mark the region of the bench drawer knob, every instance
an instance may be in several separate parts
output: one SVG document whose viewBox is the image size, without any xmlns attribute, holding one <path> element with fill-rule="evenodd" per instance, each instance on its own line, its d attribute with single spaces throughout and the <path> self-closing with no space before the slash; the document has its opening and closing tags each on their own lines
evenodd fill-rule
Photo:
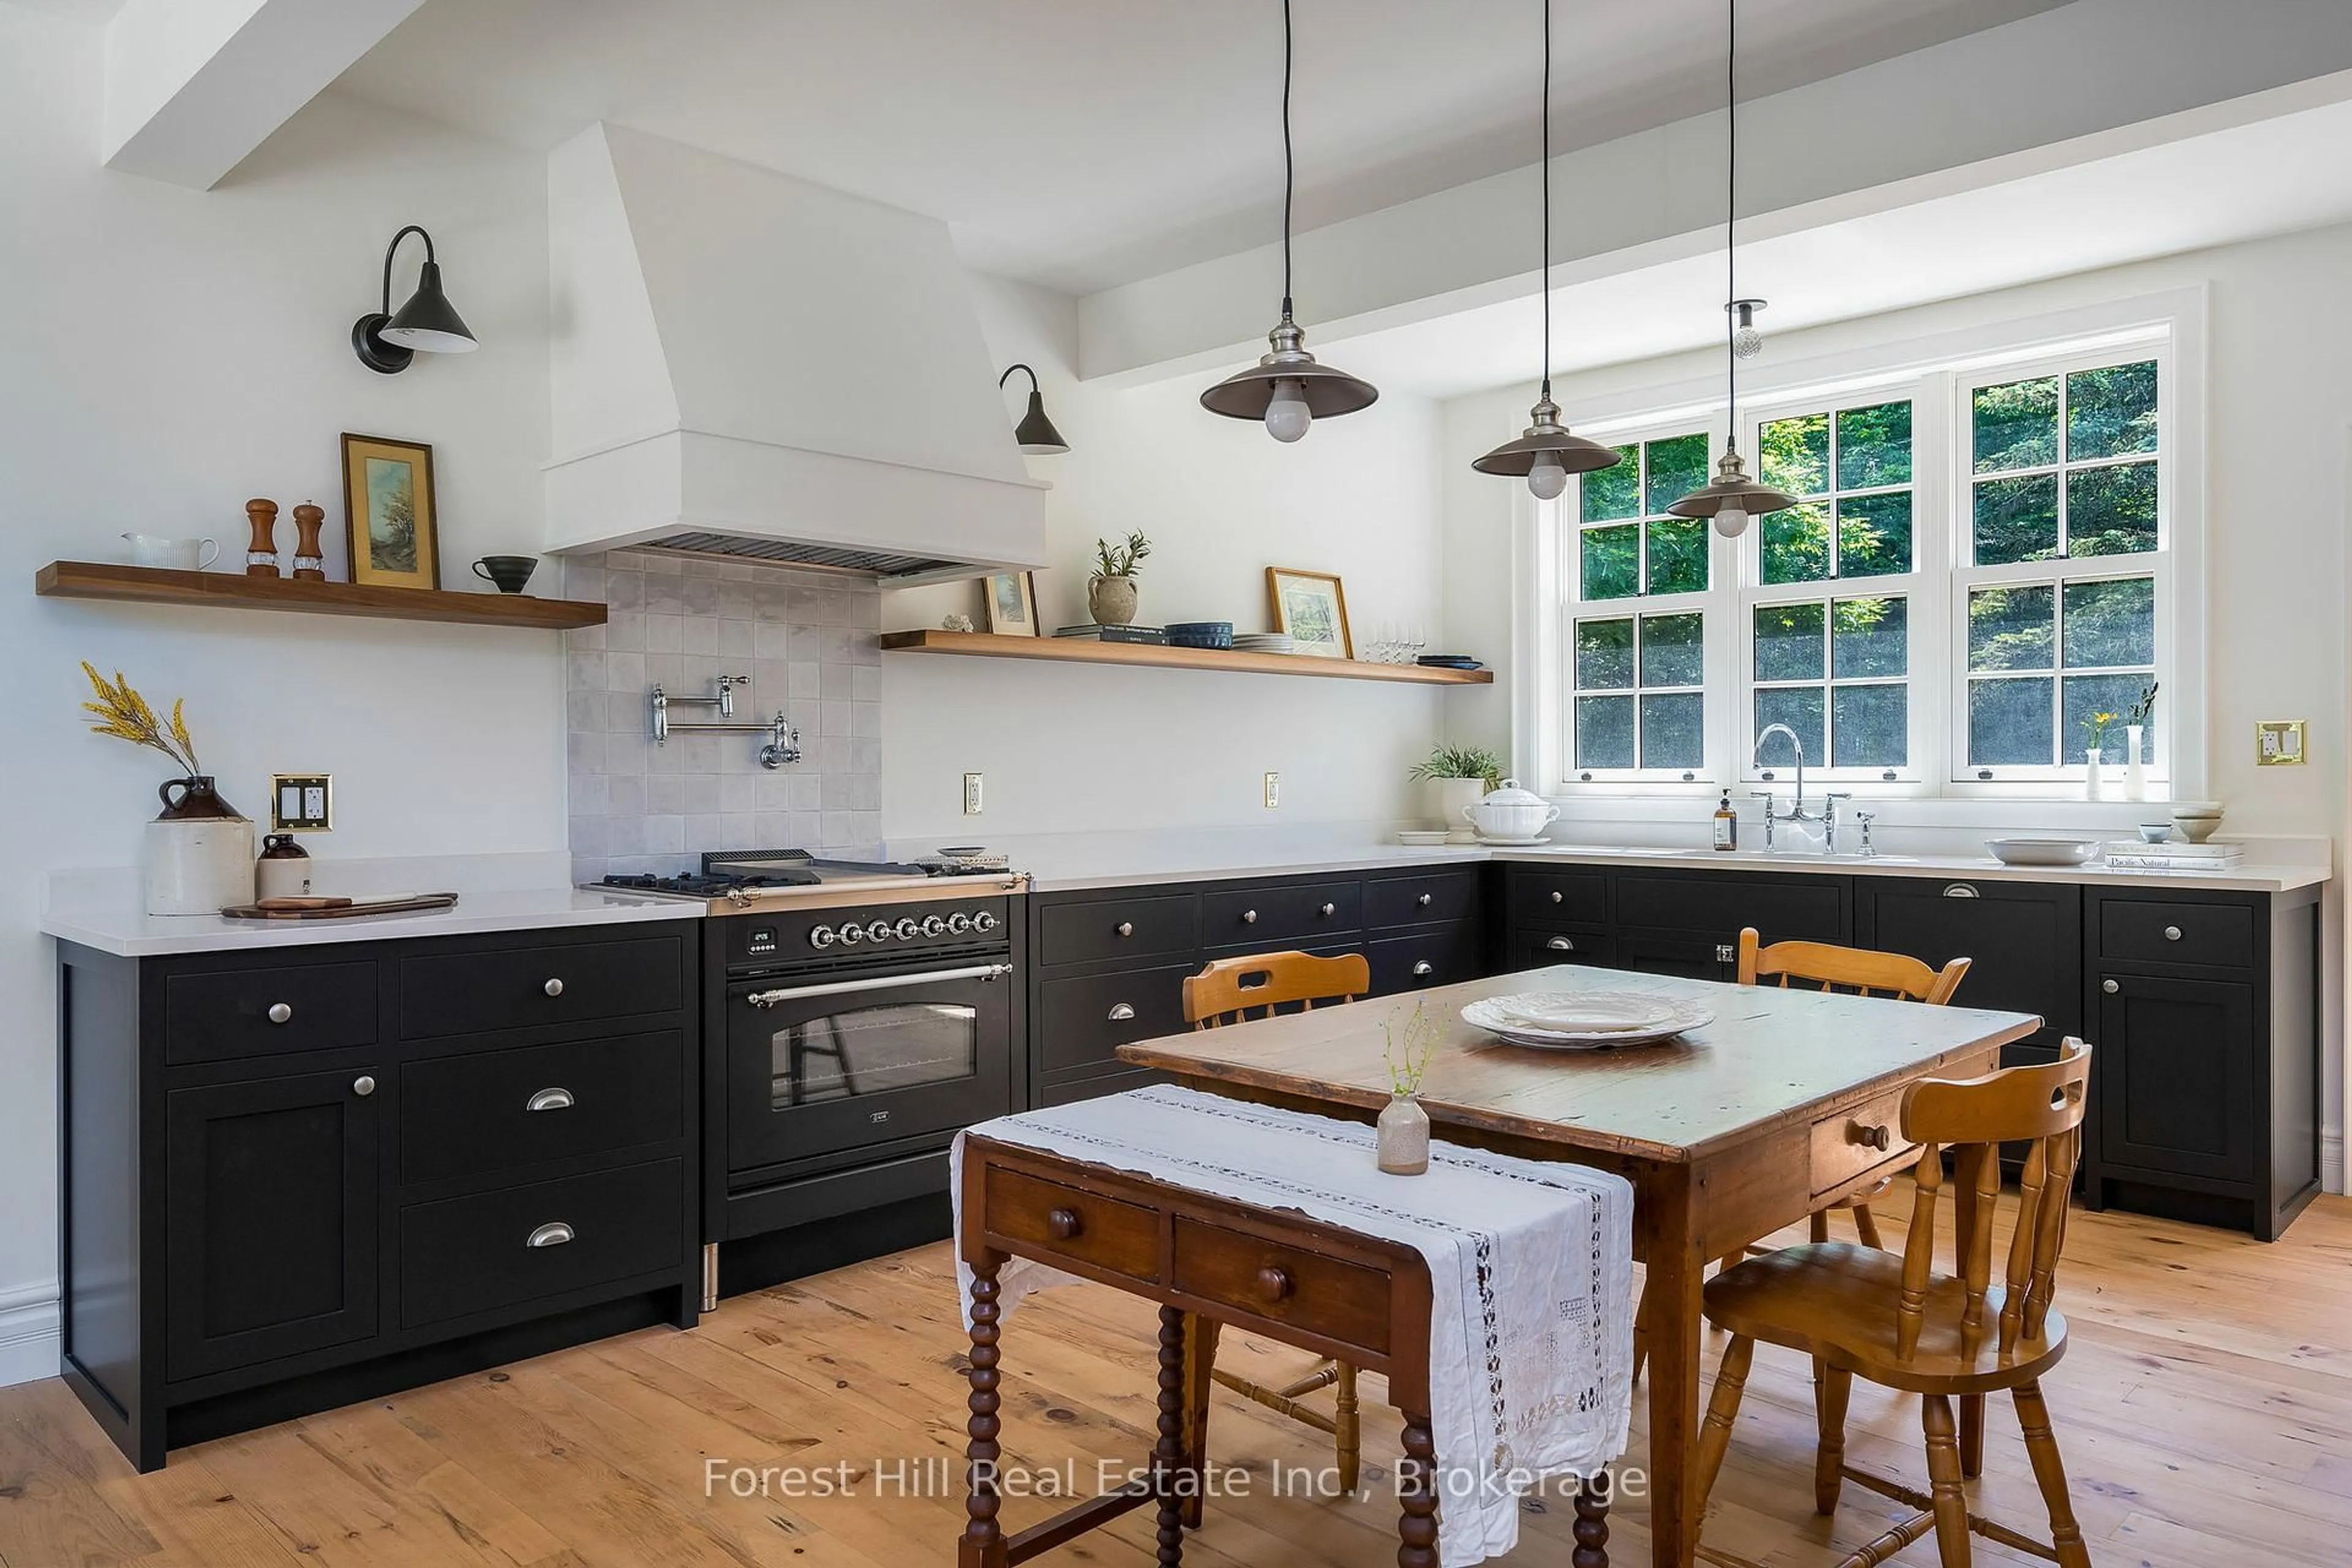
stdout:
<svg viewBox="0 0 2352 1568">
<path fill-rule="evenodd" d="M 1261 1299 L 1269 1303 L 1278 1302 L 1292 1295 L 1296 1286 L 1287 1271 L 1277 1266 L 1268 1265 L 1259 1270 L 1256 1277 L 1256 1287 Z"/>
<path fill-rule="evenodd" d="M 1890 1129 L 1885 1124 L 1867 1125 L 1858 1122 L 1851 1123 L 1848 1131 L 1849 1142 L 1885 1152 L 1891 1145 Z"/>
<path fill-rule="evenodd" d="M 1076 1211 L 1065 1207 L 1050 1210 L 1047 1219 L 1049 1232 L 1055 1240 L 1066 1242 L 1076 1238 L 1083 1233 L 1082 1216 Z"/>
</svg>

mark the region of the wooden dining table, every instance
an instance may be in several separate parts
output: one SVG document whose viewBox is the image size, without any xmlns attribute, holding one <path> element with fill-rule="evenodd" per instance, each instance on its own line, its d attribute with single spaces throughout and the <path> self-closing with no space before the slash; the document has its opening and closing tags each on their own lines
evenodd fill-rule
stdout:
<svg viewBox="0 0 2352 1568">
<path fill-rule="evenodd" d="M 1383 1030 L 1424 1005 L 1443 1026 L 1419 1095 L 1443 1140 L 1618 1171 L 1635 1188 L 1634 1255 L 1648 1269 L 1649 1519 L 1655 1568 L 1687 1568 L 1694 1563 L 1703 1500 L 1695 1495 L 1694 1457 L 1700 1429 L 1701 1288 L 1706 1266 L 1841 1198 L 1864 1193 L 1915 1155 L 1899 1132 L 1903 1091 L 1921 1079 L 1976 1077 L 1997 1068 L 2001 1046 L 2036 1032 L 2042 1020 L 2031 1016 L 1562 965 L 1128 1044 L 1118 1055 L 1202 1090 L 1368 1121 L 1391 1099 Z M 1713 1020 L 1663 1043 L 1603 1050 L 1563 1051 L 1511 1046 L 1458 1018 L 1460 1007 L 1476 999 L 1531 992 L 1628 991 L 1704 1004 Z"/>
</svg>

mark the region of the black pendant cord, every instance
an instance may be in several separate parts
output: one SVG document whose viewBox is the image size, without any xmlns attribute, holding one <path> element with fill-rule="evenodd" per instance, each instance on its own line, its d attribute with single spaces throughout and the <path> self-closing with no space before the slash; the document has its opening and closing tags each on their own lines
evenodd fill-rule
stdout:
<svg viewBox="0 0 2352 1568">
<path fill-rule="evenodd" d="M 1293 36 L 1291 0 L 1283 0 L 1283 70 L 1282 117 L 1285 165 L 1285 185 L 1283 213 L 1283 255 L 1284 280 L 1281 315 L 1286 321 L 1293 317 L 1292 276 L 1292 210 L 1295 182 L 1295 168 L 1291 123 L 1291 101 L 1293 66 Z"/>
<path fill-rule="evenodd" d="M 1737 177 L 1737 93 L 1736 82 L 1737 33 L 1737 0 L 1727 0 L 1727 300 L 1726 310 L 1727 383 L 1727 451 L 1737 450 L 1737 313 L 1731 303 L 1738 300 L 1736 268 Z"/>
<path fill-rule="evenodd" d="M 1543 49 L 1540 181 L 1541 184 L 1542 263 L 1539 289 L 1542 300 L 1543 365 L 1541 401 L 1548 403 L 1551 400 L 1550 356 L 1551 342 L 1551 309 L 1549 284 L 1549 245 L 1551 235 L 1549 121 L 1552 55 L 1552 0 L 1543 0 Z"/>
</svg>

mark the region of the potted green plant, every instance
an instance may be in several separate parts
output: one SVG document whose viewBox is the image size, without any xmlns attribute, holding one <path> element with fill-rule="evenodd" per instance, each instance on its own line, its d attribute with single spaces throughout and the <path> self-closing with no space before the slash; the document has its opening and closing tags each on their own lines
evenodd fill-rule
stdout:
<svg viewBox="0 0 2352 1568">
<path fill-rule="evenodd" d="M 1138 602 L 1137 564 L 1150 553 L 1151 544 L 1142 532 L 1135 531 L 1119 546 L 1097 538 L 1097 563 L 1088 581 L 1088 609 L 1097 625 L 1119 626 L 1134 624 Z"/>
<path fill-rule="evenodd" d="M 1447 829 L 1453 843 L 1474 843 L 1475 835 L 1466 823 L 1464 811 L 1498 785 L 1503 765 L 1496 753 L 1484 747 L 1441 745 L 1434 748 L 1427 759 L 1412 767 L 1408 777 L 1416 782 L 1427 782 L 1435 798 L 1434 808 L 1440 826 Z"/>
</svg>

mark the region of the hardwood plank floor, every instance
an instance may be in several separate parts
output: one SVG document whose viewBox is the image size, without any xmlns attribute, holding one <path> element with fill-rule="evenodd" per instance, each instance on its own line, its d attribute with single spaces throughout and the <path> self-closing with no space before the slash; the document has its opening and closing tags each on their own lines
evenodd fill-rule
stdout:
<svg viewBox="0 0 2352 1568">
<path fill-rule="evenodd" d="M 962 1347 L 950 1252 L 939 1246 L 726 1302 L 693 1334 L 654 1330 L 184 1450 L 156 1476 L 136 1477 L 58 1382 L 0 1390 L 0 1563 L 8 1568 L 643 1568 L 950 1565 L 961 1521 Z M 2341 1565 L 2352 1508 L 2352 1200 L 2326 1199 L 2276 1245 L 2121 1215 L 2074 1216 L 2059 1295 L 2075 1339 L 2047 1390 L 2086 1539 L 2099 1568 L 2210 1568 L 2217 1563 Z M 1109 1290 L 1078 1287 L 1034 1297 L 1007 1321 L 1007 1460 L 1070 1469 L 1090 1493 L 1097 1461 L 1139 1462 L 1152 1434 L 1153 1310 Z M 1245 1470 L 1250 1495 L 1213 1500 L 1186 1560 L 1199 1568 L 1351 1568 L 1392 1555 L 1394 1427 L 1367 1379 L 1366 1495 L 1340 1500 L 1271 1496 L 1272 1477 L 1328 1465 L 1327 1441 L 1221 1389 L 1212 1427 L 1216 1461 Z M 1811 1513 L 1809 1367 L 1765 1347 L 1705 1530 L 1707 1544 L 1772 1568 L 1816 1568 L 1882 1532 L 1898 1508 L 1853 1486 L 1833 1520 Z M 1854 1463 L 1924 1483 L 1917 1402 L 1856 1384 L 1848 1447 Z M 2039 1535 L 2042 1517 L 2011 1411 L 1994 1402 L 1978 1510 Z M 1140 1511 L 1055 1555 L 1070 1563 L 1149 1563 L 1152 1526 Z M 1571 1513 L 1562 1503 L 1529 1500 L 1517 1563 L 1565 1562 Z M 710 1465 L 803 1468 L 803 1495 L 705 1488 Z M 1303 1358 L 1281 1347 L 1229 1335 L 1224 1355 L 1268 1375 Z M 1646 1562 L 1642 1505 L 1626 1500 L 1614 1520 L 1617 1561 Z M 2005 1567 L 2035 1560 L 1979 1540 L 1975 1561 Z M 1014 1498 L 1005 1513 L 1017 1527 L 1058 1505 Z M 1908 1211 L 1901 1190 L 1878 1207 L 1884 1223 Z M 1897 1559 L 1932 1564 L 1932 1542 Z M 1632 1465 L 1643 1458 L 1638 1400 Z"/>
</svg>

